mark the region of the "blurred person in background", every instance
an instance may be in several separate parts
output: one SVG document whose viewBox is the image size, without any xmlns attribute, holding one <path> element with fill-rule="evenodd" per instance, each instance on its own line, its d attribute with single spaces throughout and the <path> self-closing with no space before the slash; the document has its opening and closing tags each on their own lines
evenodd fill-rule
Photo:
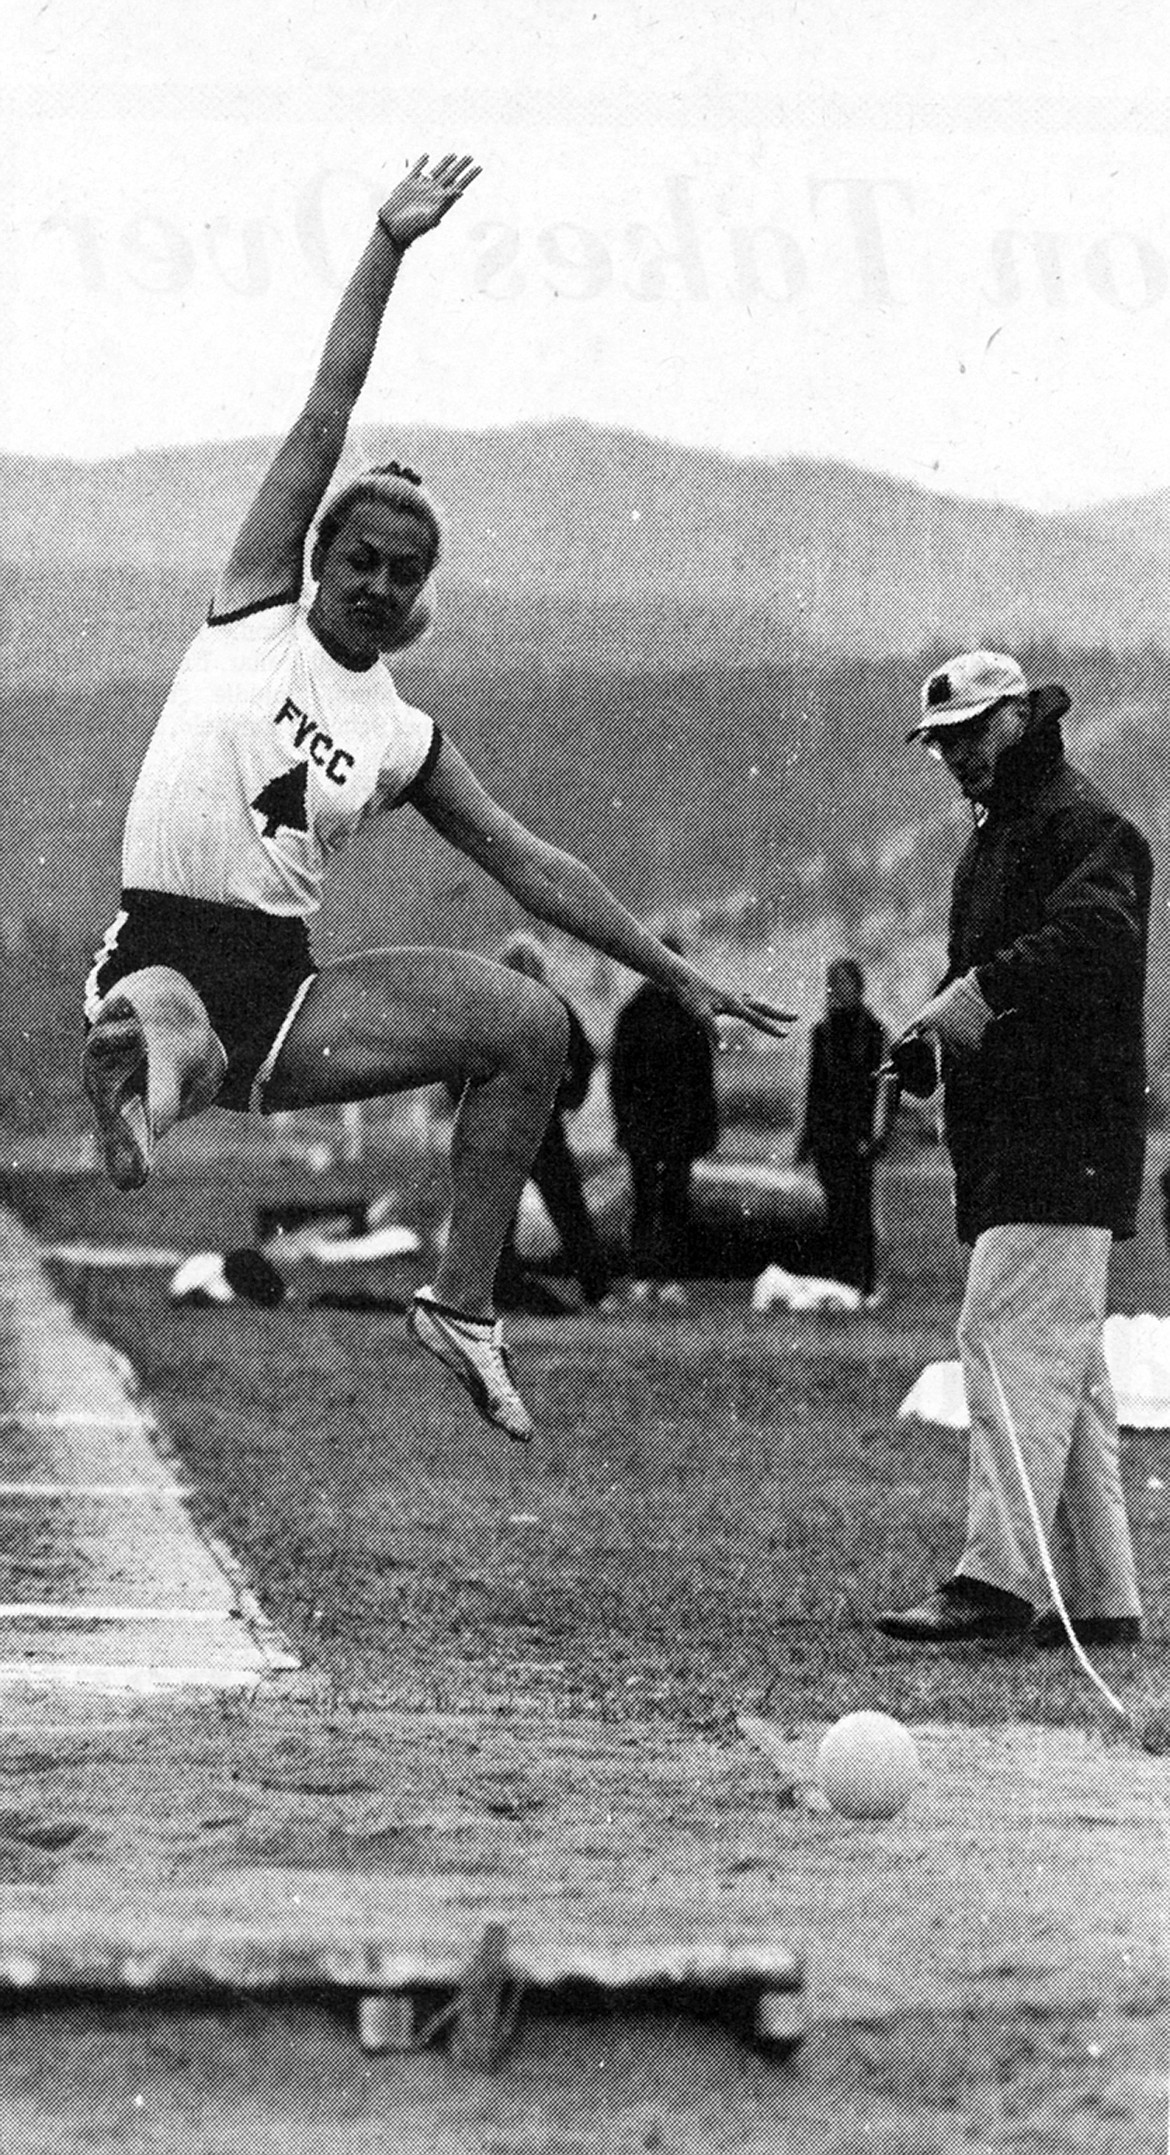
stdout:
<svg viewBox="0 0 1170 2155">
<path fill-rule="evenodd" d="M 861 966 L 851 957 L 840 957 L 826 968 L 825 1014 L 812 1028 L 803 1121 L 794 1152 L 797 1164 L 812 1163 L 825 1196 L 825 1268 L 827 1275 L 857 1289 L 867 1299 L 875 1293 L 874 1166 L 877 1150 L 874 1139 L 874 1115 L 877 1074 L 885 1056 L 886 1038 L 880 1023 L 864 1002 L 865 979 Z"/>
<path fill-rule="evenodd" d="M 964 653 L 928 677 L 912 734 L 942 760 L 971 805 L 974 829 L 954 875 L 946 979 L 908 1027 L 907 1040 L 935 1039 L 941 1050 L 946 1134 L 954 1169 L 958 1237 L 971 1251 L 957 1334 L 971 1423 L 967 1529 L 956 1572 L 917 1606 L 876 1619 L 885 1635 L 928 1646 L 1007 1640 L 1052 1648 L 1069 1643 L 1049 1590 L 1016 1452 L 1018 1448 L 1063 1599 L 1083 1645 L 1133 1645 L 1141 1636 L 1141 1606 L 1120 1468 L 1117 1413 L 1102 1341 L 1112 1240 L 1135 1233 L 1147 1131 L 1144 999 L 1152 859 L 1145 839 L 1065 757 L 1061 723 L 1070 699 L 1058 685 L 1031 689 L 1017 661 L 1001 653 Z"/>
<path fill-rule="evenodd" d="M 618 1014 L 610 1047 L 609 1088 L 617 1141 L 628 1157 L 632 1189 L 632 1214 L 629 1257 L 633 1298 L 680 1306 L 687 1299 L 678 1277 L 684 1265 L 691 1214 L 691 1187 L 694 1162 L 716 1150 L 720 1132 L 711 1029 L 664 984 L 647 982 L 635 992 Z M 686 948 L 680 935 L 663 936 L 664 946 L 682 957 Z"/>
</svg>

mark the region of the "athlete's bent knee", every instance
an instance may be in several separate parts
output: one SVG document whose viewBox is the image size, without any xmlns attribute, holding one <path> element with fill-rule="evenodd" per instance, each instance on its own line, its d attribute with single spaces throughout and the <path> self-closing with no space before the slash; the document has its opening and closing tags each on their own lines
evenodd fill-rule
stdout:
<svg viewBox="0 0 1170 2155">
<path fill-rule="evenodd" d="M 569 1045 L 569 1021 L 565 1005 L 555 993 L 540 983 L 533 982 L 529 984 L 531 992 L 525 999 L 525 1028 L 520 1038 L 529 1055 L 558 1082 L 565 1066 Z"/>
<path fill-rule="evenodd" d="M 554 1093 L 567 1061 L 570 1023 L 562 1000 L 544 985 L 494 967 L 503 976 L 492 998 L 480 1007 L 472 1034 L 451 1074 L 451 1081 L 475 1090 L 503 1078 L 526 1091 Z"/>
</svg>

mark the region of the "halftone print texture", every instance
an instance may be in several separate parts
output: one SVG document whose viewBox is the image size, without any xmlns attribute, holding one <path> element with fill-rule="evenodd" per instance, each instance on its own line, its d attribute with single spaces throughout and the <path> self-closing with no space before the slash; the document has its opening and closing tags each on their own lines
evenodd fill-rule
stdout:
<svg viewBox="0 0 1170 2155">
<path fill-rule="evenodd" d="M 77 2016 L 37 2017 L 37 2093 L 94 2146 L 151 2119 L 152 2144 L 302 2148 L 337 2148 L 658 2148 L 940 2155 L 962 2144 L 1116 2155 L 1160 2144 L 1166 1990 L 1160 1767 L 1099 1737 L 1072 1654 L 886 1641 L 871 1618 L 921 1599 L 961 1558 L 969 1500 L 966 1444 L 896 1411 L 925 1364 L 951 1354 L 964 1283 L 938 1099 L 909 1100 L 875 1144 L 871 1098 L 884 1057 L 943 979 L 955 866 L 981 833 L 951 774 L 906 742 L 927 673 L 968 649 L 1010 652 L 1033 685 L 1064 684 L 1068 756 L 1153 848 L 1147 1008 L 1151 1134 L 1137 1235 L 1115 1250 L 1111 1307 L 1167 1308 L 1162 1122 L 1169 1055 L 1167 557 L 1112 512 L 1042 517 L 807 458 L 751 463 L 568 420 L 480 433 L 360 428 L 338 474 L 400 459 L 445 508 L 434 627 L 391 667 L 401 697 L 434 720 L 504 809 L 595 873 L 709 980 L 800 1014 L 787 1041 L 729 1022 L 718 1037 L 606 955 L 540 926 L 547 982 L 484 966 L 527 919 L 519 903 L 407 805 L 354 834 L 311 929 L 317 965 L 374 952 L 334 979 L 350 1052 L 371 1057 L 346 1085 L 312 993 L 296 1019 L 306 1109 L 265 1118 L 211 1109 L 162 1138 L 146 1188 L 119 1195 L 98 1171 L 78 1079 L 83 981 L 119 907 L 121 827 L 144 752 L 273 445 L 162 449 L 98 465 L 6 460 L 0 527 L 7 562 L 0 871 L 0 1093 L 5 1200 L 37 1232 L 86 1327 L 126 1355 L 205 1524 L 306 1672 L 306 1689 L 228 1709 L 193 1694 L 161 1709 L 104 1698 L 103 1718 L 24 1686 L 0 1764 L 0 1993 L 35 1989 L 45 1968 L 95 1980 L 81 1947 L 104 1921 L 118 1946 L 102 1981 L 156 2003 L 173 1937 L 233 1936 L 226 1994 L 167 2032 Z M 1057 1013 L 1062 1056 L 1089 1070 L 1114 1020 L 1110 967 L 1135 963 L 1134 909 L 1075 847 L 1032 912 L 1001 917 L 1057 984 L 992 1015 L 986 1058 Z M 515 1213 L 497 1294 L 534 1442 L 511 1447 L 408 1341 L 403 1313 L 459 1249 L 469 1207 L 503 1191 Z M 0 1341 L 16 1390 L 0 1436 L 0 1592 L 22 1619 L 77 1587 L 44 1464 L 44 1400 L 19 1387 L 38 1256 L 13 1241 Z M 1100 1454 L 1129 1511 L 1145 1625 L 1141 1649 L 1101 1658 L 1111 1693 L 1149 1720 L 1170 1679 L 1170 1470 L 1150 1434 L 1106 1427 Z M 818 1805 L 811 1766 L 826 1723 L 868 1708 L 914 1730 L 923 1781 L 896 1822 L 851 1824 Z M 457 1989 L 486 1937 L 500 1987 L 479 2052 L 372 2070 L 320 2001 L 411 1994 L 367 2023 L 418 2030 L 415 2002 Z M 260 1244 L 289 1284 L 278 1305 L 179 1306 L 134 1250 L 231 1253 Z M 990 1155 L 1008 1126 L 1052 1142 L 1043 1050 L 983 1102 Z M 1073 1475 L 1048 1519 L 1071 1615 L 1101 1613 Z M 403 1221 L 421 1253 L 330 1266 L 296 1238 Z M 299 837 L 310 753 L 253 802 L 265 842 Z M 558 1093 L 565 1031 L 548 990 L 572 1006 L 597 1061 L 574 1101 Z M 31 2098 L 12 2023 L 0 2037 L 0 2144 L 13 2147 L 4 2105 Z M 396 1073 L 384 1048 L 396 997 L 430 1022 Z M 301 1980 L 265 2026 L 230 2009 L 292 1967 Z M 498 1081 L 512 1105 L 493 1145 L 480 1098 Z M 451 1206 L 451 1172 L 476 1142 L 481 1168 Z M 741 1741 L 741 1711 L 772 1727 L 768 1756 Z M 410 1923 L 411 1980 L 386 1974 Z M 752 1284 L 771 1267 L 777 1292 L 753 1313 Z M 669 1987 L 669 2027 L 642 1993 Z"/>
<path fill-rule="evenodd" d="M 395 668 L 402 693 L 440 720 L 495 792 L 543 833 L 581 853 L 646 917 L 685 916 L 746 957 L 746 977 L 817 1010 L 822 967 L 837 945 L 862 951 L 874 1002 L 894 1024 L 932 987 L 943 945 L 948 878 L 967 818 L 946 777 L 902 744 L 929 666 L 966 647 L 1017 654 L 1031 680 L 1061 679 L 1070 691 L 1069 746 L 1157 845 L 1164 825 L 1164 576 L 1149 554 L 1129 557 L 1109 515 L 1041 518 L 1011 508 L 938 499 L 902 482 L 801 462 L 754 466 L 571 424 L 479 439 L 363 431 L 363 462 L 401 450 L 451 512 L 438 615 L 431 636 Z M 6 476 L 2 544 L 9 560 L 5 833 L 0 900 L 11 980 L 37 986 L 9 998 L 4 1111 L 26 1124 L 72 1095 L 71 981 L 114 916 L 122 816 L 175 666 L 200 623 L 266 454 L 252 445 L 142 454 L 95 467 L 19 464 Z M 404 818 L 367 838 L 365 857 L 340 863 L 320 941 L 322 955 L 389 935 L 492 944 L 515 910 Z M 1156 1079 L 1166 1024 L 1167 912 L 1160 859 L 1151 953 L 1150 1030 Z"/>
<path fill-rule="evenodd" d="M 1148 1019 L 1154 1129 L 1138 1238 L 1116 1253 L 1115 1304 L 1165 1307 L 1165 1244 L 1158 1196 L 1167 950 L 1162 595 L 1105 520 L 1034 518 L 796 462 L 755 467 L 573 425 L 472 443 L 432 432 L 361 438 L 370 462 L 398 453 L 423 472 L 448 513 L 434 632 L 394 669 L 499 799 L 582 858 L 710 972 L 802 1013 L 787 1044 L 731 1029 L 714 1060 L 718 1139 L 681 1191 L 637 1137 L 617 1144 L 609 1057 L 636 981 L 565 938 L 544 937 L 548 977 L 578 1010 L 601 1065 L 565 1122 L 612 1294 L 582 1308 L 569 1250 L 526 1199 L 514 1236 L 516 1380 L 539 1426 L 522 1463 L 409 1353 L 396 1311 L 429 1259 L 343 1272 L 291 1271 L 279 1310 L 168 1307 L 165 1274 L 99 1264 L 119 1243 L 231 1249 L 249 1244 L 261 1201 L 309 1212 L 392 1196 L 425 1249 L 444 1224 L 449 1103 L 370 1104 L 356 1141 L 328 1114 L 277 1123 L 211 1113 L 172 1138 L 168 1168 L 132 1201 L 87 1169 L 77 1067 L 81 983 L 117 903 L 125 803 L 173 674 L 263 460 L 255 450 L 148 455 L 91 470 L 13 474 L 6 550 L 22 562 L 9 599 L 2 1102 L 13 1203 L 77 1252 L 66 1281 L 91 1326 L 128 1353 L 203 1507 L 333 1709 L 285 1700 L 229 1727 L 194 1704 L 149 1729 L 120 1707 L 93 1769 L 56 1702 L 20 1723 L 28 1755 L 62 1762 L 52 1803 L 34 1778 L 7 1836 L 43 1950 L 55 1918 L 83 1915 L 113 1857 L 169 1861 L 180 1894 L 118 1919 L 165 1960 L 168 1927 L 191 1919 L 185 1882 L 210 1865 L 231 1918 L 264 1931 L 268 1951 L 324 1952 L 325 1917 L 393 1927 L 387 1883 L 444 1875 L 455 1893 L 470 1873 L 538 1958 L 541 1892 L 583 1895 L 604 1936 L 638 1904 L 655 1912 L 654 1941 L 724 1937 L 728 1919 L 806 1956 L 809 2041 L 787 2090 L 676 2032 L 694 2144 L 941 2147 L 957 2110 L 993 2143 L 1018 2106 L 1084 2102 L 1107 2072 L 1131 2145 L 1155 2145 L 1160 1863 L 1152 1764 L 1086 1744 L 1087 1700 L 1071 1654 L 912 1653 L 880 1639 L 875 1609 L 907 1602 L 951 1569 L 963 1543 L 966 1449 L 951 1433 L 897 1422 L 922 1363 L 950 1352 L 962 1285 L 936 1102 L 905 1101 L 884 1155 L 832 1178 L 845 1124 L 808 1132 L 810 1029 L 845 958 L 887 1042 L 935 989 L 956 861 L 973 828 L 950 777 L 905 740 L 928 670 L 967 647 L 1007 650 L 1073 697 L 1065 737 L 1078 764 L 1149 835 L 1155 858 Z M 416 941 L 494 954 L 522 916 L 408 809 L 361 834 L 334 870 L 317 956 Z M 338 2088 L 338 2147 L 370 2098 L 353 2079 L 361 2053 L 322 2026 L 190 2026 L 184 2052 L 230 2122 L 308 2061 Z M 657 2129 L 634 2020 L 603 2042 L 542 2023 L 530 1990 L 498 2099 L 583 2115 L 586 2073 L 616 2059 L 606 2129 Z M 877 1706 L 915 1730 L 924 1781 L 894 1826 L 847 1829 L 814 1807 L 814 1739 L 839 1714 Z M 1120 1452 L 1145 1607 L 1146 1645 L 1102 1660 L 1110 1686 L 1147 1713 L 1165 1691 L 1168 1540 L 1158 1450 L 1139 1431 Z M 749 1311 L 752 1278 L 777 1263 L 799 1283 L 849 1269 L 860 1288 L 855 1315 Z M 791 1754 L 783 1775 L 737 1740 L 736 1712 L 760 1710 Z M 849 1037 L 838 1029 L 835 1110 L 864 1139 Z M 308 1910 L 274 1945 L 257 1880 Z M 160 2115 L 178 2100 L 154 2056 L 128 2061 Z M 42 2022 L 62 2105 L 81 2100 Z M 645 1198 L 632 1274 L 630 1160 Z M 51 1502 L 36 1528 L 38 1562 L 55 1563 Z M 468 2093 L 444 2084 L 453 2136 Z"/>
</svg>

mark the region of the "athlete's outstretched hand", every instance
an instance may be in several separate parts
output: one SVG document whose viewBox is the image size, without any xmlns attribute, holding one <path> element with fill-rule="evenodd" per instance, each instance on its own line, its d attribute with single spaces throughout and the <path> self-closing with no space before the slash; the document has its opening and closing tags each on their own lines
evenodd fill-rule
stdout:
<svg viewBox="0 0 1170 2155">
<path fill-rule="evenodd" d="M 715 1036 L 718 1018 L 733 1017 L 774 1038 L 784 1039 L 792 1025 L 797 1022 L 797 1014 L 784 1011 L 764 1001 L 719 988 L 697 976 L 690 981 L 678 984 L 673 990 L 684 1005 L 704 1024 L 710 1035 Z"/>
<path fill-rule="evenodd" d="M 793 1025 L 798 1022 L 799 1014 L 783 1011 L 765 1001 L 754 998 L 740 998 L 734 1006 L 728 1006 L 724 1014 L 739 1017 L 754 1028 L 773 1038 L 784 1039 Z"/>
<path fill-rule="evenodd" d="M 394 188 L 380 209 L 378 220 L 385 232 L 401 249 L 435 227 L 481 172 L 469 156 L 458 157 L 450 152 L 429 169 L 427 155 L 422 156 Z"/>
</svg>

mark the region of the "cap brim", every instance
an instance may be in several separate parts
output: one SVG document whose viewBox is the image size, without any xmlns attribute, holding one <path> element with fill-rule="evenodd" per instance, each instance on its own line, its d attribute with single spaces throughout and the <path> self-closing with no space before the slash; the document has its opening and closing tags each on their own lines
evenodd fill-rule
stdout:
<svg viewBox="0 0 1170 2155">
<path fill-rule="evenodd" d="M 929 734 L 963 724 L 999 703 L 1009 700 L 1017 692 L 1007 691 L 971 706 L 922 719 L 905 737 L 908 745 Z M 1040 720 L 1063 717 L 1071 707 L 1071 700 L 1065 688 L 1057 683 L 1025 691 L 1033 718 Z"/>
<path fill-rule="evenodd" d="M 923 718 L 906 737 L 907 744 L 919 739 L 926 735 L 968 723 L 972 719 L 1008 700 L 1013 691 L 1002 691 L 971 705 L 956 709 L 952 707 Z"/>
</svg>

